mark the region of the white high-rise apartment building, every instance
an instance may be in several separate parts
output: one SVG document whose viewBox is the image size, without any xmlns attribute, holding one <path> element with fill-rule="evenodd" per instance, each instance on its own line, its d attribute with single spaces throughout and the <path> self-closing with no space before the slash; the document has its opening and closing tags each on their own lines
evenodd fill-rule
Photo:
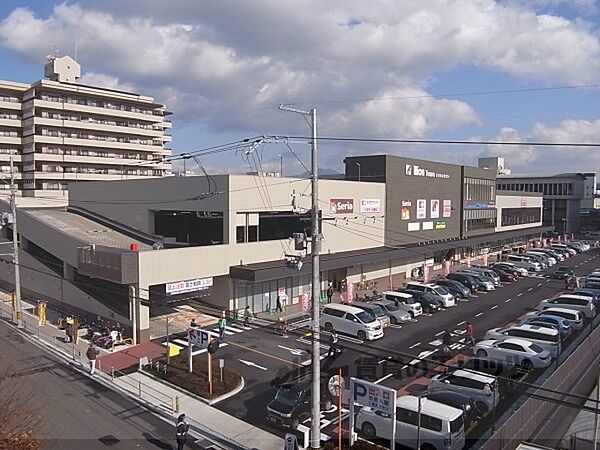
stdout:
<svg viewBox="0 0 600 450">
<path fill-rule="evenodd" d="M 8 178 L 10 170 L 10 157 L 13 157 L 18 186 L 24 196 L 42 196 L 63 195 L 68 182 L 160 177 L 170 174 L 171 165 L 163 159 L 171 155 L 171 150 L 165 147 L 172 140 L 166 131 L 173 126 L 166 118 L 170 113 L 152 97 L 75 83 L 80 75 L 80 65 L 69 56 L 51 57 L 45 67 L 46 79 L 27 84 L 0 80 L 0 173 L 0 178 Z M 0 189 L 8 189 L 8 183 L 0 183 Z"/>
</svg>

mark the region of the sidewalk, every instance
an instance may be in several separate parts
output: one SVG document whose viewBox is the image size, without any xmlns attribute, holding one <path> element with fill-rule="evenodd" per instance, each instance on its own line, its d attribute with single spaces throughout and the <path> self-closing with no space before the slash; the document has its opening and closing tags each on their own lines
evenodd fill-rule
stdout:
<svg viewBox="0 0 600 450">
<path fill-rule="evenodd" d="M 189 421 L 192 431 L 200 437 L 207 439 L 226 449 L 245 450 L 255 449 L 268 450 L 280 450 L 284 446 L 283 438 L 271 434 L 223 412 L 164 384 L 141 372 L 136 371 L 130 374 L 126 374 L 103 367 L 93 376 L 96 380 L 123 394 L 153 410 L 171 423 L 175 423 L 176 416 L 184 412 Z M 65 333 L 54 326 L 49 324 L 39 328 L 37 317 L 28 312 L 23 312 L 23 331 L 51 352 L 59 355 L 81 371 L 88 373 L 88 361 L 85 354 L 89 344 L 80 338 L 77 344 L 64 342 Z M 13 316 L 10 302 L 0 295 L 0 318 L 9 319 Z M 114 355 L 114 353 L 100 349 L 100 356 Z"/>
</svg>

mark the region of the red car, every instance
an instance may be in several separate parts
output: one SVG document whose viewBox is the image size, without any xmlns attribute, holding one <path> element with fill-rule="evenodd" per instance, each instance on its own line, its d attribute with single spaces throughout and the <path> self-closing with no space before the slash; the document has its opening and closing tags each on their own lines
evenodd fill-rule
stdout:
<svg viewBox="0 0 600 450">
<path fill-rule="evenodd" d="M 495 268 L 494 270 L 498 275 L 501 281 L 504 282 L 511 282 L 515 280 L 515 276 L 500 269 Z"/>
</svg>

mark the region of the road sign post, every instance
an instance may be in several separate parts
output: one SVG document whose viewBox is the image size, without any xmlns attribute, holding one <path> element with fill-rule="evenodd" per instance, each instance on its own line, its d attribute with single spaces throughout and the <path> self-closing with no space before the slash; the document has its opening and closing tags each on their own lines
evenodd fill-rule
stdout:
<svg viewBox="0 0 600 450">
<path fill-rule="evenodd" d="M 354 405 L 356 403 L 362 406 L 367 406 L 386 414 L 391 418 L 391 443 L 390 450 L 395 450 L 396 424 L 396 391 L 393 389 L 352 377 L 350 379 L 350 425 L 349 429 L 350 435 L 350 446 L 354 445 Z"/>
<path fill-rule="evenodd" d="M 193 372 L 193 361 L 192 363 L 193 346 L 197 345 L 201 348 L 207 348 L 209 356 L 213 354 L 218 350 L 220 344 L 220 340 L 216 339 L 212 339 L 208 332 L 201 329 L 193 328 L 188 328 L 188 346 L 189 368 L 189 373 Z"/>
</svg>

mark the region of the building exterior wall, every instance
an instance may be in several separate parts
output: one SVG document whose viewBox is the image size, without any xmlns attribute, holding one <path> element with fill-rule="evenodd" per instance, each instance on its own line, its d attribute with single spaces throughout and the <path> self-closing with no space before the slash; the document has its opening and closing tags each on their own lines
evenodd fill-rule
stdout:
<svg viewBox="0 0 600 450">
<path fill-rule="evenodd" d="M 466 166 L 462 166 L 462 183 L 461 190 L 462 204 L 461 237 L 467 237 L 488 234 L 494 231 L 496 224 L 497 209 L 496 208 L 496 171 L 487 169 Z"/>
<path fill-rule="evenodd" d="M 497 225 L 495 231 L 506 231 L 518 229 L 522 229 L 541 226 L 542 224 L 542 219 L 543 199 L 541 195 L 527 195 L 516 193 L 513 195 L 502 195 L 498 194 L 496 197 L 497 215 Z M 508 208 L 516 208 L 520 209 L 529 208 L 535 208 L 539 209 L 540 215 L 540 220 L 536 222 L 524 224 L 504 226 L 502 224 L 502 211 Z"/>
</svg>

